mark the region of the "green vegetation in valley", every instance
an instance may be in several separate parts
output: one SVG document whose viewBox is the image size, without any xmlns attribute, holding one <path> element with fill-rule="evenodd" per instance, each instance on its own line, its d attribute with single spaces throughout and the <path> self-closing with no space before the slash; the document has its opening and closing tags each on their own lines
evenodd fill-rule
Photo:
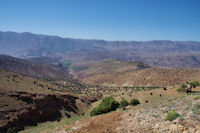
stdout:
<svg viewBox="0 0 200 133">
<path fill-rule="evenodd" d="M 64 66 L 68 68 L 70 68 L 70 67 L 73 62 L 74 61 L 68 60 L 64 60 L 63 63 Z"/>
</svg>

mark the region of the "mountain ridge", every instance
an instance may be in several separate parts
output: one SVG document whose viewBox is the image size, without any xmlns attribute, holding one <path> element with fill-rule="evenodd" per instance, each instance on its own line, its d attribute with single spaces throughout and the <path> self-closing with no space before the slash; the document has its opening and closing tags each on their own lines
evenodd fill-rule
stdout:
<svg viewBox="0 0 200 133">
<path fill-rule="evenodd" d="M 140 61 L 153 66 L 167 67 L 184 68 L 200 68 L 200 42 L 196 41 L 171 41 L 167 40 L 139 41 L 110 41 L 91 39 L 82 39 L 64 38 L 57 36 L 43 35 L 39 34 L 35 34 L 27 32 L 20 33 L 14 32 L 0 32 L 0 54 L 8 54 L 12 56 L 23 58 L 29 58 L 45 56 L 54 57 L 58 57 L 62 60 L 83 60 L 87 61 L 92 60 L 101 60 L 107 58 L 111 58 L 119 60 L 132 61 Z"/>
</svg>

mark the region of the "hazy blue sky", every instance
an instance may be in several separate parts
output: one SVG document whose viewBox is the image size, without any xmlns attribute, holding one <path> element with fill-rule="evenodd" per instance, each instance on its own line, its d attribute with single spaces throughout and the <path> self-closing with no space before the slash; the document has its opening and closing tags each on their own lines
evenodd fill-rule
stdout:
<svg viewBox="0 0 200 133">
<path fill-rule="evenodd" d="M 195 40 L 200 41 L 200 0 L 0 0 L 0 31 L 11 31 L 22 32 L 26 31 L 36 33 L 54 35 L 58 35 L 64 37 L 95 39 L 116 40 Z"/>
</svg>

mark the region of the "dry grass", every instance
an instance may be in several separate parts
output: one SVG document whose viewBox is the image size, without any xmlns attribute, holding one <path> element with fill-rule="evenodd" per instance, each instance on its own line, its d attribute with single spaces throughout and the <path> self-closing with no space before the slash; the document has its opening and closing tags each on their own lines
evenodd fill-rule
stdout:
<svg viewBox="0 0 200 133">
<path fill-rule="evenodd" d="M 127 86 L 168 86 L 175 85 L 183 83 L 187 81 L 193 81 L 197 80 L 200 81 L 200 69 L 176 69 L 158 68 L 147 68 L 145 69 L 135 70 L 127 72 L 114 72 L 104 73 L 92 75 L 88 77 L 83 79 L 83 82 L 90 84 L 105 85 Z"/>
</svg>

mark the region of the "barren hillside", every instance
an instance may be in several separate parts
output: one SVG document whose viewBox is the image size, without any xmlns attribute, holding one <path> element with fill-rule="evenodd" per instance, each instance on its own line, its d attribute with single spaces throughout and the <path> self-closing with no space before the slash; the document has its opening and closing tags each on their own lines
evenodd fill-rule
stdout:
<svg viewBox="0 0 200 133">
<path fill-rule="evenodd" d="M 185 69 L 167 68 L 163 68 L 151 67 L 142 63 L 138 62 L 128 62 L 113 60 L 105 60 L 92 65 L 91 65 L 86 68 L 82 70 L 77 71 L 77 73 L 82 80 L 84 82 L 88 84 L 99 85 L 104 85 L 125 86 L 168 86 L 175 85 L 183 83 L 187 81 L 193 81 L 197 80 L 200 81 L 200 69 Z"/>
<path fill-rule="evenodd" d="M 67 117 L 75 115 L 79 115 L 83 113 L 87 110 L 92 102 L 96 101 L 96 99 L 92 97 L 87 97 L 68 94 L 72 92 L 71 90 L 76 89 L 77 86 L 73 85 L 72 88 L 64 87 L 53 84 L 37 79 L 21 75 L 11 72 L 0 70 L 0 107 L 1 105 L 0 112 L 0 132 L 6 132 L 8 128 L 12 128 L 17 131 L 22 129 L 26 126 L 33 125 L 37 125 L 38 122 L 43 122 L 49 120 L 56 120 L 62 117 Z"/>
</svg>

